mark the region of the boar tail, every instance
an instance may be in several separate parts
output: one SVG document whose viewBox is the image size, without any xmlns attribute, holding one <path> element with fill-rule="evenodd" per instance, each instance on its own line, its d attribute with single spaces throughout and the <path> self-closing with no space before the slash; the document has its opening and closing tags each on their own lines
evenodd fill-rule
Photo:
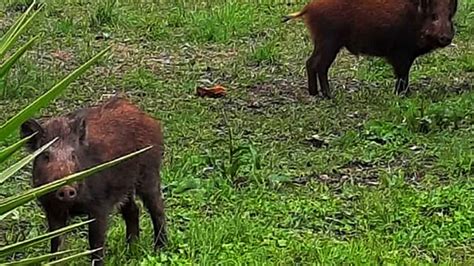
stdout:
<svg viewBox="0 0 474 266">
<path fill-rule="evenodd" d="M 303 16 L 307 13 L 308 9 L 308 6 L 305 6 L 301 11 L 295 12 L 287 15 L 282 18 L 282 22 L 284 23 L 290 20 L 298 18 Z"/>
</svg>

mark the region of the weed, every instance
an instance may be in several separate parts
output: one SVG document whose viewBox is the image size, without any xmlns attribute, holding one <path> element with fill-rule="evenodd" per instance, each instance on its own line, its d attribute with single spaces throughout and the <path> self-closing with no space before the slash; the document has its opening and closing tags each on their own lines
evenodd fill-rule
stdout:
<svg viewBox="0 0 474 266">
<path fill-rule="evenodd" d="M 228 155 L 223 158 L 214 158 L 210 153 L 208 149 L 207 154 L 207 158 L 209 165 L 216 167 L 224 179 L 235 185 L 240 186 L 252 179 L 255 181 L 256 176 L 256 171 L 261 168 L 261 157 L 252 144 L 242 144 L 236 145 L 232 127 L 229 123 L 226 113 L 223 110 L 223 117 L 224 125 L 227 131 L 228 138 L 214 142 L 214 145 L 220 142 L 226 142 Z M 241 173 L 245 170 L 245 174 Z"/>
<path fill-rule="evenodd" d="M 118 4 L 118 0 L 106 0 L 102 1 L 99 1 L 97 7 L 89 17 L 89 25 L 94 28 L 109 25 L 111 26 L 116 24 L 118 21 L 118 16 L 116 8 Z"/>
<path fill-rule="evenodd" d="M 258 65 L 273 65 L 277 64 L 277 63 L 280 58 L 281 49 L 279 45 L 277 40 L 269 40 L 267 41 L 263 41 L 263 44 L 257 44 L 251 47 L 251 50 L 249 54 L 248 59 L 251 63 Z"/>
<path fill-rule="evenodd" d="M 474 114 L 472 111 L 474 107 L 472 94 L 468 94 L 458 98 L 434 103 L 422 98 L 415 98 L 411 100 L 398 101 L 391 113 L 397 122 L 405 125 L 414 132 L 427 133 L 436 130 L 441 130 L 458 129 L 459 127 L 468 126 L 473 123 Z"/>
</svg>

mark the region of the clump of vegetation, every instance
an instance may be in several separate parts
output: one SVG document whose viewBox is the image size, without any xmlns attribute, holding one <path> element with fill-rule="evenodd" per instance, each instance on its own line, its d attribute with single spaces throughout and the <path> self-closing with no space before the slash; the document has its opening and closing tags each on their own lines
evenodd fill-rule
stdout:
<svg viewBox="0 0 474 266">
<path fill-rule="evenodd" d="M 27 53 L 9 74 L 7 84 L 19 93 L 8 93 L 8 100 L 0 98 L 0 111 L 6 120 L 65 75 L 90 58 L 97 48 L 113 43 L 113 56 L 83 77 L 60 99 L 49 105 L 47 115 L 55 115 L 104 98 L 118 90 L 124 91 L 145 110 L 162 119 L 166 142 L 162 173 L 164 195 L 169 225 L 170 244 L 158 253 L 151 250 L 152 234 L 143 234 L 137 245 L 128 246 L 123 242 L 126 229 L 120 217 L 111 217 L 107 238 L 107 263 L 114 265 L 196 264 L 397 264 L 473 264 L 472 231 L 474 192 L 473 173 L 472 86 L 473 74 L 468 65 L 472 56 L 474 3 L 460 0 L 455 20 L 457 30 L 453 46 L 434 52 L 415 61 L 410 78 L 411 95 L 402 98 L 393 96 L 393 70 L 382 60 L 357 59 L 342 49 L 328 73 L 335 98 L 328 101 L 308 97 L 305 62 L 313 47 L 302 21 L 285 24 L 280 22 L 281 17 L 302 7 L 306 3 L 280 4 L 270 0 L 256 1 L 118 1 L 112 12 L 118 15 L 118 24 L 104 24 L 98 28 L 110 34 L 111 38 L 97 38 L 97 28 L 89 26 L 89 16 L 79 18 L 77 14 L 94 14 L 105 1 L 77 1 L 49 0 L 43 10 L 46 15 L 25 35 L 25 42 L 42 32 L 44 41 L 35 48 L 36 53 Z M 28 203 L 0 222 L 0 242 L 28 239 L 41 235 L 44 224 L 41 208 Z M 17 194 L 29 189 L 29 177 L 21 172 L 1 184 L 0 197 Z M 196 87 L 219 84 L 227 88 L 227 95 L 219 99 L 205 99 L 195 96 Z M 87 244 L 82 227 L 68 239 L 68 249 L 86 250 Z M 48 245 L 36 245 L 17 255 L 40 256 L 48 252 Z M 57 51 L 66 51 L 75 55 L 72 60 L 62 60 L 50 55 Z M 19 14 L 9 10 L 1 21 L 7 23 Z M 0 10 L 5 10 L 6 5 L 24 0 L 0 1 Z M 145 222 L 139 226 L 146 232 L 152 232 L 151 223 Z M 15 153 L 9 161 L 22 160 L 21 153 Z M 228 123 L 223 123 L 223 110 L 228 114 Z M 77 260 L 68 264 L 82 265 L 84 260 Z M 74 27 L 67 20 L 72 18 Z"/>
<path fill-rule="evenodd" d="M 429 132 L 447 130 L 455 130 L 460 128 L 458 127 L 468 126 L 474 122 L 474 95 L 469 94 L 455 99 L 449 99 L 442 101 L 434 102 L 421 98 L 416 98 L 397 102 L 391 111 L 392 114 L 398 124 L 406 125 L 408 129 L 414 132 L 429 133 Z"/>
<path fill-rule="evenodd" d="M 262 42 L 251 47 L 251 52 L 249 53 L 248 60 L 252 63 L 259 65 L 273 65 L 277 63 L 280 58 L 281 47 L 279 45 L 277 40 L 270 39 Z"/>
<path fill-rule="evenodd" d="M 222 176 L 223 179 L 229 181 L 230 183 L 238 186 L 251 181 L 261 182 L 263 180 L 258 180 L 257 172 L 261 167 L 261 156 L 252 144 L 240 144 L 236 143 L 235 137 L 233 132 L 232 125 L 231 126 L 224 111 L 223 116 L 227 133 L 227 138 L 214 142 L 214 144 L 221 142 L 225 143 L 227 155 L 220 158 L 215 158 L 208 152 L 207 160 L 209 165 L 216 168 Z"/>
<path fill-rule="evenodd" d="M 98 2 L 97 8 L 89 15 L 89 25 L 92 27 L 112 26 L 116 25 L 118 22 L 119 16 L 117 12 L 118 0 L 106 0 Z"/>
</svg>

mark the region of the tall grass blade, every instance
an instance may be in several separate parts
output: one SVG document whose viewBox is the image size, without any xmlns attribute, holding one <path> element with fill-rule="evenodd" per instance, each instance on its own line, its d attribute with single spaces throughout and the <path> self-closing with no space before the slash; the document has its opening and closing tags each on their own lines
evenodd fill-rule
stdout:
<svg viewBox="0 0 474 266">
<path fill-rule="evenodd" d="M 36 244 L 50 239 L 61 235 L 89 223 L 94 219 L 86 221 L 77 223 L 72 225 L 66 226 L 57 230 L 29 239 L 9 245 L 0 248 L 0 258 L 8 254 L 27 248 Z"/>
<path fill-rule="evenodd" d="M 102 249 L 103 248 L 96 248 L 98 249 L 90 250 L 76 254 L 54 261 L 53 261 L 42 265 L 55 265 L 73 260 L 74 259 L 92 254 L 93 253 Z"/>
<path fill-rule="evenodd" d="M 12 210 L 11 210 L 5 213 L 1 214 L 0 215 L 0 221 L 4 220 L 6 217 L 12 213 L 13 213 L 14 209 Z"/>
<path fill-rule="evenodd" d="M 26 29 L 33 19 L 40 11 L 44 5 L 39 6 L 37 10 L 30 16 L 30 13 L 35 5 L 36 5 L 36 1 L 33 2 L 24 14 L 22 14 L 18 20 L 14 24 L 2 37 L 0 41 L 0 58 L 3 58 L 8 51 L 15 42 L 19 37 Z"/>
<path fill-rule="evenodd" d="M 64 178 L 55 181 L 36 188 L 31 189 L 18 195 L 12 196 L 1 201 L 0 202 L 0 215 L 7 212 L 32 200 L 43 195 L 55 190 L 60 187 L 83 179 L 102 170 L 113 166 L 123 161 L 131 158 L 152 148 L 152 145 L 142 149 L 124 156 L 85 170 L 68 176 Z"/>
<path fill-rule="evenodd" d="M 12 155 L 22 147 L 27 141 L 37 133 L 35 133 L 7 147 L 0 151 L 0 164 L 4 162 Z"/>
<path fill-rule="evenodd" d="M 12 45 L 14 43 L 9 41 L 11 40 L 11 39 L 23 24 L 28 15 L 31 11 L 36 1 L 37 0 L 34 0 L 27 10 L 16 19 L 13 25 L 12 24 L 6 33 L 0 38 L 0 57 L 1 59 L 10 47 L 6 44 Z"/>
<path fill-rule="evenodd" d="M 0 65 L 0 79 L 4 79 L 4 77 L 8 74 L 10 70 L 13 66 L 16 61 L 27 51 L 40 36 L 38 35 L 37 35 L 30 40 L 19 49 L 12 55 L 7 59 Z"/>
<path fill-rule="evenodd" d="M 79 76 L 85 72 L 89 68 L 100 58 L 110 50 L 110 46 L 103 50 L 87 62 L 78 68 L 54 86 L 47 92 L 33 102 L 10 119 L 0 127 L 0 140 L 4 139 L 9 135 L 25 121 L 34 114 L 40 109 L 45 106 L 51 101 L 55 98 L 72 82 Z"/>
<path fill-rule="evenodd" d="M 0 174 L 0 184 L 1 184 L 18 171 L 27 164 L 32 161 L 35 157 L 41 153 L 56 141 L 59 138 L 56 138 L 44 145 L 42 147 L 31 154 L 28 155 L 8 168 L 2 172 Z"/>
<path fill-rule="evenodd" d="M 56 257 L 78 251 L 77 249 L 71 249 L 73 250 L 69 250 L 52 253 L 39 256 L 30 258 L 28 258 L 18 261 L 11 262 L 3 264 L 1 265 L 6 266 L 29 265 L 36 265 L 49 260 Z"/>
</svg>

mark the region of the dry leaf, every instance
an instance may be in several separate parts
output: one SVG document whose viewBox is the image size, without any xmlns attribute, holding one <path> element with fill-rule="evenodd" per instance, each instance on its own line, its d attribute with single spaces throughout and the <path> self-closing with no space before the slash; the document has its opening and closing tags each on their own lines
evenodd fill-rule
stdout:
<svg viewBox="0 0 474 266">
<path fill-rule="evenodd" d="M 205 97 L 216 98 L 224 97 L 226 94 L 226 90 L 223 86 L 219 85 L 215 85 L 214 87 L 210 88 L 202 87 L 198 87 L 197 90 L 197 95 L 201 97 Z"/>
</svg>

